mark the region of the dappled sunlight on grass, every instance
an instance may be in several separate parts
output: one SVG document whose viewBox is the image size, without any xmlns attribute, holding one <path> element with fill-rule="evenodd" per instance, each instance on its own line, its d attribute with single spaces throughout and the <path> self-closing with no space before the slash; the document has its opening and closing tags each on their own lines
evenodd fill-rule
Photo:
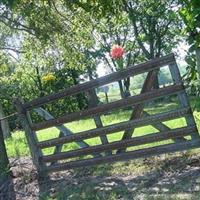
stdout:
<svg viewBox="0 0 200 200">
<path fill-rule="evenodd" d="M 59 135 L 59 130 L 57 128 L 53 127 L 54 128 L 50 128 L 39 131 L 36 133 L 38 140 L 38 141 L 42 141 L 54 138 L 57 138 Z"/>
<path fill-rule="evenodd" d="M 95 123 L 93 119 L 84 119 L 86 120 L 81 120 L 72 122 L 67 124 L 65 124 L 67 128 L 69 128 L 72 132 L 77 133 L 75 132 L 80 132 L 95 128 L 96 128 Z"/>
<path fill-rule="evenodd" d="M 30 155 L 30 152 L 28 148 L 27 147 L 27 141 L 25 137 L 24 132 L 20 131 L 16 131 L 18 132 L 13 133 L 12 138 L 10 138 L 6 139 L 6 146 L 7 152 L 9 157 L 18 157 L 23 156 Z"/>
<path fill-rule="evenodd" d="M 174 120 L 170 120 L 163 123 L 166 125 L 170 128 L 178 128 L 183 127 L 187 125 L 186 122 L 185 118 L 181 118 Z"/>
</svg>

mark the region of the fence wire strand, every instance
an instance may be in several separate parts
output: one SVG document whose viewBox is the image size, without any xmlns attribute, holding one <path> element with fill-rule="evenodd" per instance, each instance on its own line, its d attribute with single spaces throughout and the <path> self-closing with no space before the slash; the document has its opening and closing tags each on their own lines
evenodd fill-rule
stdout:
<svg viewBox="0 0 200 200">
<path fill-rule="evenodd" d="M 16 111 L 15 113 L 13 113 L 9 115 L 2 118 L 0 118 L 0 122 L 4 120 L 9 119 L 9 118 L 14 116 L 18 114 Z"/>
</svg>

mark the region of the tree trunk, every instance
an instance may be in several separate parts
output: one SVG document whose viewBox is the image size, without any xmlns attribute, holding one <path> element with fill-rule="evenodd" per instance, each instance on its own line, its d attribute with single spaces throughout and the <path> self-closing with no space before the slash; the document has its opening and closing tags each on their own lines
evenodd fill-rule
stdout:
<svg viewBox="0 0 200 200">
<path fill-rule="evenodd" d="M 10 181 L 11 179 L 9 167 L 9 162 L 7 154 L 5 145 L 4 140 L 3 134 L 1 126 L 0 127 L 0 199 L 11 199 L 11 193 L 10 189 L 11 189 L 9 185 L 10 185 Z M 13 194 L 13 191 L 12 192 Z"/>
<path fill-rule="evenodd" d="M 5 119 L 0 121 L 1 125 L 4 138 L 8 138 L 11 137 L 10 130 L 9 126 L 8 121 L 9 120 Z M 2 104 L 0 102 L 0 118 L 1 118 L 5 117 Z"/>
<path fill-rule="evenodd" d="M 36 78 L 37 76 L 38 89 L 40 93 L 39 94 L 40 97 L 42 97 L 46 94 L 44 92 L 42 83 L 39 70 L 39 69 L 38 65 L 35 69 L 36 69 L 36 75 L 37 73 Z"/>
<path fill-rule="evenodd" d="M 9 167 L 9 163 L 6 150 L 4 141 L 3 134 L 1 126 L 0 127 L 0 153 L 1 151 L 0 156 L 0 178 L 1 176 L 0 181 L 1 184 L 3 178 L 4 180 L 7 176 L 7 172 Z"/>
<path fill-rule="evenodd" d="M 77 93 L 79 94 L 75 95 L 78 105 L 78 107 L 81 111 L 82 108 L 84 108 L 86 100 L 84 94 L 82 93 Z M 77 71 L 76 71 L 73 69 L 71 69 L 70 72 L 71 78 L 72 76 L 73 84 L 75 85 L 79 84 L 78 80 L 77 80 L 79 76 L 78 75 Z"/>
<path fill-rule="evenodd" d="M 106 91 L 105 93 L 106 101 L 106 103 L 109 103 L 108 95 Z"/>
<path fill-rule="evenodd" d="M 196 62 L 197 66 L 198 78 L 200 78 L 200 48 L 199 46 L 196 50 Z"/>
<path fill-rule="evenodd" d="M 5 199 L 5 200 L 9 199 L 10 200 L 14 200 L 16 199 L 15 195 L 14 186 L 12 179 L 12 175 L 11 177 L 12 172 L 10 170 L 9 166 L 9 162 L 8 158 L 4 141 L 2 129 L 1 124 L 0 127 L 0 199 Z"/>
<path fill-rule="evenodd" d="M 89 91 L 88 89 L 89 99 L 89 107 L 94 107 L 98 105 L 99 104 L 99 100 L 97 95 L 95 89 L 90 89 Z M 97 128 L 102 128 L 103 126 L 103 125 L 100 115 L 97 115 L 93 117 Z M 103 136 L 100 136 L 101 143 L 103 144 L 107 144 L 108 142 L 107 136 L 105 135 L 101 135 Z M 88 71 L 88 74 L 91 81 L 93 79 L 91 71 Z M 110 151 L 105 152 L 106 155 L 109 155 L 113 153 Z"/>
<path fill-rule="evenodd" d="M 118 81 L 120 92 L 120 94 L 122 99 L 125 98 L 124 92 L 123 85 L 121 80 Z"/>
<path fill-rule="evenodd" d="M 125 89 L 124 96 L 127 97 L 131 96 L 130 91 L 130 77 L 129 77 L 125 79 L 124 80 L 124 85 Z"/>
<path fill-rule="evenodd" d="M 153 86 L 153 89 L 159 89 L 159 82 L 158 78 L 159 74 L 159 71 L 157 71 L 155 79 Z"/>
</svg>

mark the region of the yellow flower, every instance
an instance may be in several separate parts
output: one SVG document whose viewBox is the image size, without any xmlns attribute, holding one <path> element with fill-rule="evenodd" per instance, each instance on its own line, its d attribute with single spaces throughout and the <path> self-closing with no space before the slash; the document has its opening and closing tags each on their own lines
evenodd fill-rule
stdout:
<svg viewBox="0 0 200 200">
<path fill-rule="evenodd" d="M 56 79 L 56 78 L 53 73 L 50 73 L 46 74 L 46 75 L 42 77 L 42 81 L 46 82 L 53 81 Z"/>
</svg>

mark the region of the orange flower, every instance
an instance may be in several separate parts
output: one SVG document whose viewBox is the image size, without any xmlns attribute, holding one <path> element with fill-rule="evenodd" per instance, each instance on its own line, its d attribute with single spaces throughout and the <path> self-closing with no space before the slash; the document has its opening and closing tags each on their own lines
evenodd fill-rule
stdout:
<svg viewBox="0 0 200 200">
<path fill-rule="evenodd" d="M 118 45 L 113 45 L 113 48 L 112 46 L 110 54 L 113 59 L 117 59 L 122 57 L 124 53 L 124 48 Z"/>
</svg>

